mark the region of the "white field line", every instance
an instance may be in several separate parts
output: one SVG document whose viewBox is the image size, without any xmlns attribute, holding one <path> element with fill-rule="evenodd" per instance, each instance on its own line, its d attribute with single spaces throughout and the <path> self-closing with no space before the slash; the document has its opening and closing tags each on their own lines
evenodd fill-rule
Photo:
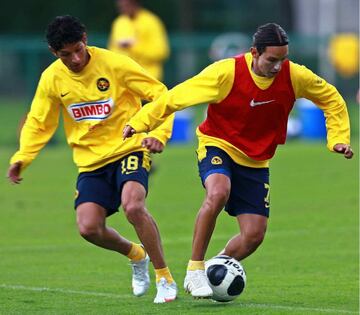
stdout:
<svg viewBox="0 0 360 315">
<path fill-rule="evenodd" d="M 74 294 L 79 295 L 94 296 L 110 298 L 125 298 L 123 297 L 129 298 L 134 296 L 129 294 L 125 295 L 124 295 L 109 293 L 90 291 L 73 290 L 61 288 L 57 288 L 37 287 L 32 287 L 21 285 L 16 285 L 0 284 L 0 288 L 2 289 L 17 290 L 29 291 L 42 292 L 54 292 L 66 294 Z"/>
<path fill-rule="evenodd" d="M 0 289 L 15 290 L 31 291 L 40 292 L 55 292 L 65 294 L 70 294 L 90 296 L 94 296 L 108 298 L 112 298 L 117 299 L 134 297 L 129 294 L 124 295 L 92 291 L 72 290 L 61 288 L 34 287 L 30 287 L 21 285 L 0 284 Z M 340 309 L 318 308 L 314 308 L 290 306 L 268 304 L 242 303 L 242 307 L 246 308 L 271 309 L 286 310 L 296 312 L 315 312 L 322 313 L 345 314 L 358 314 L 358 312 L 354 311 Z"/>
</svg>

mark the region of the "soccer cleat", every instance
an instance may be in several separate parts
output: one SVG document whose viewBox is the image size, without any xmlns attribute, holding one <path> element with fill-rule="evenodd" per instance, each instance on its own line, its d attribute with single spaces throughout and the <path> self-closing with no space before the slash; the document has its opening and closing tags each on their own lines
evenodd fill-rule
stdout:
<svg viewBox="0 0 360 315">
<path fill-rule="evenodd" d="M 131 261 L 131 265 L 133 273 L 132 278 L 132 282 L 133 294 L 136 296 L 140 296 L 144 295 L 147 291 L 149 287 L 150 283 L 149 271 L 148 268 L 150 259 L 148 255 L 146 254 L 145 258 L 139 261 Z"/>
<path fill-rule="evenodd" d="M 198 298 L 207 298 L 211 297 L 213 293 L 212 290 L 209 285 L 204 270 L 196 270 L 194 271 L 187 271 L 186 276 L 184 280 L 184 288 L 186 292 L 191 294 L 193 297 Z"/>
<path fill-rule="evenodd" d="M 157 293 L 155 299 L 154 298 L 154 303 L 163 303 L 170 302 L 175 300 L 177 296 L 177 286 L 175 282 L 172 282 L 171 284 L 167 282 L 167 281 L 163 276 L 156 284 L 157 289 Z"/>
</svg>

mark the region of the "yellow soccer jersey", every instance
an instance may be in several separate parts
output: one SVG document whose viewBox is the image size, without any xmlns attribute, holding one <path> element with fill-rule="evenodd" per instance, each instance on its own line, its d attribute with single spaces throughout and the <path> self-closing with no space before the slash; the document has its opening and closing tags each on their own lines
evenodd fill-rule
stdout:
<svg viewBox="0 0 360 315">
<path fill-rule="evenodd" d="M 156 78 L 160 80 L 162 79 L 162 62 L 169 56 L 169 47 L 166 32 L 163 24 L 159 18 L 149 11 L 145 9 L 141 9 L 133 19 L 132 19 L 125 15 L 121 15 L 117 18 L 115 20 L 112 25 L 108 48 L 113 51 L 127 55 L 136 61 L 142 66 L 151 74 Z M 130 48 L 123 48 L 119 45 L 122 41 L 127 41 L 133 43 Z"/>
<path fill-rule="evenodd" d="M 122 131 L 126 123 L 141 107 L 141 100 L 154 100 L 167 90 L 164 85 L 146 73 L 143 68 L 129 58 L 106 50 L 94 47 L 88 47 L 88 51 L 91 56 L 89 62 L 80 73 L 75 73 L 69 70 L 59 59 L 54 62 L 43 72 L 25 124 L 20 137 L 20 148 L 11 159 L 10 164 L 22 160 L 23 168 L 30 164 L 44 145 L 50 140 L 58 125 L 60 111 L 63 115 L 64 126 L 68 144 L 73 150 L 73 158 L 80 172 L 93 170 L 114 161 L 131 152 L 147 150 L 140 145 L 145 136 L 158 138 L 164 145 L 171 135 L 173 116 L 166 120 L 163 124 L 147 135 L 139 134 L 123 142 Z"/>
<path fill-rule="evenodd" d="M 234 81 L 235 69 L 235 58 L 229 58 L 213 63 L 197 75 L 171 89 L 157 100 L 149 104 L 136 114 L 128 123 L 138 132 L 150 130 L 159 125 L 169 114 L 193 105 L 208 103 L 218 103 L 225 99 L 230 92 Z M 305 67 L 292 62 L 290 62 L 290 75 L 296 99 L 297 98 L 307 97 L 323 110 L 326 118 L 328 148 L 333 151 L 333 146 L 337 143 L 350 144 L 350 125 L 346 106 L 343 99 L 334 86 L 330 85 L 324 80 Z M 197 133 L 199 140 L 199 146 L 198 151 L 200 161 L 205 153 L 204 147 L 211 145 L 219 147 L 229 154 L 234 161 L 239 164 L 251 167 L 267 167 L 270 161 L 256 161 L 251 159 L 238 149 L 224 140 L 208 136 L 201 133 L 198 128 Z M 258 76 L 251 71 L 252 57 L 248 52 L 245 56 L 251 75 L 255 83 L 259 88 L 264 89 L 268 88 L 275 79 Z"/>
</svg>

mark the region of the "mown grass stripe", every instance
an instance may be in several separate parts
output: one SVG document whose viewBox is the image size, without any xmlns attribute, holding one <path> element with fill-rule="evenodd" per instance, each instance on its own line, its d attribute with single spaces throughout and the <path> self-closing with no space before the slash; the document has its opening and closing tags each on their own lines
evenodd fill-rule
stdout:
<svg viewBox="0 0 360 315">
<path fill-rule="evenodd" d="M 4 289 L 13 290 L 21 290 L 39 292 L 55 292 L 65 294 L 73 294 L 111 298 L 120 299 L 125 297 L 128 298 L 133 297 L 133 295 L 127 294 L 117 294 L 101 292 L 89 291 L 75 290 L 60 288 L 34 287 L 30 287 L 22 285 L 18 285 L 0 284 L 0 288 Z M 349 310 L 338 309 L 320 308 L 312 308 L 291 306 L 279 305 L 267 304 L 247 303 L 243 303 L 242 307 L 254 308 L 265 309 L 272 309 L 285 310 L 297 312 L 318 312 L 325 313 L 348 314 L 358 314 L 358 312 Z"/>
</svg>

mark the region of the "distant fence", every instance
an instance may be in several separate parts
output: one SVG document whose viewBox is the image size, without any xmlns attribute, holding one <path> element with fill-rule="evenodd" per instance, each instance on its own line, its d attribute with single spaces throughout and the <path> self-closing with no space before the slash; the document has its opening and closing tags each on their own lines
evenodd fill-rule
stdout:
<svg viewBox="0 0 360 315">
<path fill-rule="evenodd" d="M 43 37 L 39 36 L 12 36 L 0 35 L 0 79 L 2 83 L 0 86 L 0 97 L 15 97 L 31 98 L 35 90 L 40 74 L 54 59 L 47 49 L 47 45 Z M 171 87 L 195 74 L 213 61 L 210 57 L 210 49 L 215 39 L 219 39 L 219 36 L 225 34 L 189 34 L 177 33 L 175 34 L 170 34 L 171 56 L 165 65 L 165 76 L 164 80 L 167 85 Z M 326 38 L 308 37 L 304 37 L 292 34 L 290 37 L 291 41 L 290 48 L 290 58 L 294 61 L 305 65 L 317 73 L 318 61 L 318 46 L 325 43 L 326 45 Z M 357 75 L 354 79 L 344 82 L 337 77 L 336 84 L 339 89 L 351 94 L 355 94 L 358 84 Z M 101 47 L 106 47 L 107 39 L 107 34 L 90 34 L 89 39 L 89 45 L 95 45 Z M 246 52 L 251 44 L 251 34 L 242 34 L 241 37 L 249 39 L 241 44 Z M 236 52 L 237 44 L 229 42 L 224 44 L 229 46 L 223 51 Z M 231 36 L 237 33 L 229 33 L 228 38 L 240 38 Z"/>
</svg>

